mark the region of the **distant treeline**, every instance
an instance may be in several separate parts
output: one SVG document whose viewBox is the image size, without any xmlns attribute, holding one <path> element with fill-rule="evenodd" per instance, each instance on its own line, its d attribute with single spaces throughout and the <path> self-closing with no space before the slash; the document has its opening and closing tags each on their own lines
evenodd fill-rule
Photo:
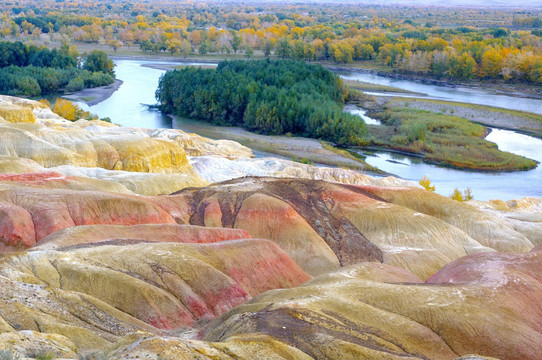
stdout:
<svg viewBox="0 0 542 360">
<path fill-rule="evenodd" d="M 42 48 L 17 42 L 0 42 L 0 93 L 12 95 L 35 96 L 59 91 L 63 89 L 69 91 L 77 91 L 83 89 L 111 84 L 114 80 L 113 64 L 111 60 L 107 58 L 106 54 L 100 51 L 94 51 L 82 59 L 82 66 L 78 60 L 78 54 L 71 53 L 66 45 L 62 50 Z"/>
<path fill-rule="evenodd" d="M 341 111 L 347 93 L 340 78 L 321 66 L 293 61 L 262 61 L 224 61 L 219 64 L 216 70 L 191 67 L 168 72 L 161 77 L 156 96 L 163 111 L 185 117 L 193 118 L 221 125 L 241 126 L 253 131 L 269 134 L 291 134 L 314 138 L 324 139 L 340 145 L 359 145 L 365 142 L 367 132 L 365 124 L 361 118 Z"/>
</svg>

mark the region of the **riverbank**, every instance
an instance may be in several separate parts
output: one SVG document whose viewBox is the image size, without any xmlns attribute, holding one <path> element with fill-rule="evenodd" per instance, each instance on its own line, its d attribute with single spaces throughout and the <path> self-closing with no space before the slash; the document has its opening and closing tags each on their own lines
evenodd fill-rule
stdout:
<svg viewBox="0 0 542 360">
<path fill-rule="evenodd" d="M 62 97 L 69 100 L 75 101 L 82 102 L 90 106 L 95 105 L 109 98 L 114 92 L 118 90 L 123 83 L 123 80 L 116 79 L 112 84 L 104 86 L 84 89 L 80 91 L 69 94 L 63 95 Z"/>
<path fill-rule="evenodd" d="M 388 93 L 397 94 L 404 94 L 422 96 L 427 95 L 422 93 L 406 90 L 391 86 L 381 85 L 363 81 L 353 80 L 343 80 L 344 85 L 349 88 L 360 91 L 365 92 L 363 93 L 370 92 Z"/>
<path fill-rule="evenodd" d="M 230 127 L 216 126 L 206 122 L 181 118 L 175 116 L 171 116 L 173 127 L 191 133 L 196 133 L 202 136 L 214 139 L 224 139 L 236 141 L 256 151 L 274 155 L 307 164 L 331 166 L 362 171 L 378 175 L 389 175 L 365 163 L 362 156 L 353 155 L 347 151 L 336 148 L 327 143 L 314 139 L 282 135 L 264 135 L 253 133 L 239 127 Z"/>
<path fill-rule="evenodd" d="M 542 99 L 542 89 L 538 86 L 534 86 L 526 84 L 514 84 L 501 81 L 484 82 L 480 81 L 458 82 L 411 74 L 396 73 L 391 67 L 376 66 L 375 64 L 366 62 L 343 65 L 339 65 L 323 61 L 318 63 L 328 69 L 337 72 L 354 72 L 368 74 L 399 80 L 414 82 L 426 85 L 432 85 L 451 88 L 462 88 L 480 90 L 491 92 L 496 95 L 503 95 L 521 98 Z"/>
</svg>

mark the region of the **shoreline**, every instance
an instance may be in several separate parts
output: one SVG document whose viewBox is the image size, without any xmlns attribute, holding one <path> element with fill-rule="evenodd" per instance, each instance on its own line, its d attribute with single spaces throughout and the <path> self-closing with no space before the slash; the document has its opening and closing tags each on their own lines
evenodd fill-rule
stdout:
<svg viewBox="0 0 542 360">
<path fill-rule="evenodd" d="M 123 83 L 123 81 L 119 79 L 115 79 L 115 80 L 112 84 L 99 87 L 83 89 L 83 90 L 68 94 L 63 95 L 62 97 L 69 100 L 83 102 L 88 106 L 92 106 L 96 105 L 109 98 L 114 92 L 118 90 Z"/>
<path fill-rule="evenodd" d="M 355 159 L 349 156 L 335 152 L 327 148 L 323 145 L 321 140 L 294 136 L 290 137 L 283 135 L 266 135 L 254 133 L 240 127 L 214 125 L 201 121 L 182 118 L 171 114 L 167 115 L 172 119 L 172 128 L 181 130 L 190 133 L 195 133 L 213 139 L 224 139 L 236 141 L 256 151 L 281 157 L 294 161 L 305 163 L 311 163 L 316 166 L 320 165 L 328 167 L 340 167 L 360 171 L 366 174 L 381 176 L 393 175 L 373 168 L 361 159 Z"/>
<path fill-rule="evenodd" d="M 376 69 L 357 67 L 353 64 L 350 66 L 330 63 L 326 61 L 315 61 L 309 63 L 319 64 L 325 68 L 334 71 L 339 71 L 356 72 L 376 75 L 389 78 L 405 80 L 419 83 L 429 85 L 441 86 L 451 88 L 460 87 L 494 92 L 497 95 L 504 95 L 512 97 L 520 97 L 536 99 L 542 99 L 542 92 L 537 89 L 530 89 L 520 85 L 514 84 L 508 84 L 503 82 L 489 83 L 484 84 L 477 82 L 449 82 L 451 81 L 413 75 L 396 73 L 392 71 L 384 71 Z M 136 55 L 128 55 L 110 56 L 110 59 L 152 61 L 178 63 L 192 63 L 217 64 L 223 60 L 240 60 L 247 59 L 242 57 L 230 58 L 226 57 L 208 58 L 195 57 L 175 58 L 165 55 L 147 55 L 138 54 Z M 172 66 L 152 66 L 146 65 L 146 66 L 162 70 L 169 70 L 173 68 Z M 259 57 L 253 60 L 260 59 Z"/>
<path fill-rule="evenodd" d="M 432 85 L 450 88 L 461 88 L 481 90 L 490 92 L 494 92 L 495 95 L 502 95 L 519 98 L 542 99 L 542 92 L 538 89 L 531 89 L 513 84 L 509 84 L 502 82 L 495 82 L 482 84 L 481 82 L 451 82 L 447 80 L 442 80 L 435 78 L 406 74 L 398 73 L 391 71 L 385 71 L 374 69 L 340 65 L 320 63 L 325 68 L 333 71 L 342 72 L 346 72 L 370 74 L 393 79 L 409 81 L 426 85 Z"/>
</svg>

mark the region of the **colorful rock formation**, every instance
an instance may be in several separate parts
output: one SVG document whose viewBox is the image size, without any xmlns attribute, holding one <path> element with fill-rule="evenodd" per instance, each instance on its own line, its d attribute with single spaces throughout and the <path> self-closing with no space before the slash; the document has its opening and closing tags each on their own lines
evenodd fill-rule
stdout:
<svg viewBox="0 0 542 360">
<path fill-rule="evenodd" d="M 305 271 L 312 275 L 322 274 L 341 265 L 348 265 L 363 261 L 381 261 L 407 269 L 422 278 L 427 278 L 446 264 L 469 253 L 494 250 L 480 244 L 460 229 L 441 220 L 386 201 L 374 195 L 364 187 L 329 183 L 323 181 L 263 178 L 244 178 L 209 186 L 201 189 L 185 189 L 169 197 L 158 197 L 151 200 L 173 216 L 178 223 L 244 228 L 253 236 L 271 239 L 287 252 Z M 385 188 L 391 192 L 401 192 L 402 188 Z M 510 234 L 520 236 L 511 230 Z"/>
<path fill-rule="evenodd" d="M 460 203 L 419 188 L 417 184 L 393 178 L 376 179 L 350 170 L 321 168 L 273 158 L 253 159 L 251 150 L 235 142 L 210 140 L 174 129 L 131 129 L 99 121 L 66 121 L 35 101 L 0 96 L 0 350 L 26 357 L 47 353 L 64 358 L 76 358 L 94 351 L 112 359 L 256 359 L 456 359 L 537 359 L 542 350 L 542 200 L 529 198 L 505 203 L 497 201 Z"/>
<path fill-rule="evenodd" d="M 210 341 L 225 341 L 236 336 L 266 335 L 301 350 L 313 358 L 346 359 L 374 358 L 453 359 L 459 356 L 473 353 L 505 359 L 537 359 L 542 352 L 542 307 L 536 305 L 542 302 L 542 257 L 540 251 L 522 254 L 504 254 L 490 253 L 470 255 L 448 265 L 423 284 L 417 282 L 409 275 L 384 265 L 358 264 L 316 278 L 294 289 L 269 291 L 234 309 L 212 323 L 206 330 L 204 339 Z"/>
<path fill-rule="evenodd" d="M 487 251 L 526 251 L 534 247 L 530 241 L 498 218 L 432 193 L 415 189 L 354 186 L 310 180 L 259 178 L 245 178 L 217 184 L 203 188 L 190 188 L 170 196 L 144 197 L 86 190 L 67 190 L 56 187 L 43 189 L 43 183 L 59 182 L 58 187 L 66 180 L 61 176 L 40 173 L 34 174 L 2 176 L 5 180 L 0 187 L 0 202 L 6 213 L 19 214 L 6 216 L 0 227 L 4 249 L 27 247 L 55 232 L 73 226 L 100 224 L 132 225 L 139 224 L 187 224 L 203 226 L 245 229 L 252 237 L 271 239 L 288 253 L 296 263 L 311 275 L 318 275 L 339 267 L 363 261 L 380 261 L 409 270 L 424 280 L 452 260 L 468 254 Z M 383 200 L 378 194 L 396 198 L 405 197 L 420 204 L 432 202 L 432 207 L 424 213 Z M 489 238 L 499 241 L 490 241 L 485 237 L 479 237 L 485 246 L 467 234 L 478 235 L 476 231 L 482 224 L 494 232 Z M 456 209 L 448 217 L 437 210 L 448 208 Z M 458 216 L 466 222 L 456 221 Z"/>
<path fill-rule="evenodd" d="M 267 290 L 299 285 L 310 278 L 271 241 L 251 239 L 209 243 L 149 243 L 139 239 L 116 239 L 96 244 L 81 244 L 54 250 L 42 250 L 4 257 L 0 263 L 1 292 L 0 297 L 0 316 L 6 327 L 55 333 L 68 337 L 79 347 L 88 349 L 101 346 L 137 328 L 161 334 L 159 330 L 176 329 L 194 325 L 197 321 L 211 319 Z"/>
</svg>

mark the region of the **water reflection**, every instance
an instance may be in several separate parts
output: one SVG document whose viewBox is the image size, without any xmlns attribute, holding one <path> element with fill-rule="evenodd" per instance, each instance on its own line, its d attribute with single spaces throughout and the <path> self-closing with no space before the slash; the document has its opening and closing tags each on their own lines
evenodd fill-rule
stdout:
<svg viewBox="0 0 542 360">
<path fill-rule="evenodd" d="M 425 163 L 419 158 L 383 152 L 376 152 L 371 156 L 367 156 L 366 162 L 380 169 L 397 175 L 408 180 L 418 181 L 426 174 L 436 187 L 436 192 L 446 196 L 450 195 L 455 188 L 464 189 L 468 186 L 472 191 L 475 199 L 481 200 L 498 199 L 505 200 L 521 198 L 527 196 L 542 197 L 542 166 L 532 170 L 519 172 L 492 173 L 451 169 Z M 501 150 L 511 152 L 531 158 L 538 161 L 542 161 L 542 140 L 510 131 L 494 129 L 486 139 L 498 143 Z"/>
<path fill-rule="evenodd" d="M 366 124 L 373 125 L 381 125 L 380 121 L 370 117 L 366 114 L 367 110 L 355 106 L 347 105 L 349 106 L 345 106 L 343 110 L 350 113 L 350 114 L 359 116 L 360 117 L 364 120 Z"/>
</svg>

